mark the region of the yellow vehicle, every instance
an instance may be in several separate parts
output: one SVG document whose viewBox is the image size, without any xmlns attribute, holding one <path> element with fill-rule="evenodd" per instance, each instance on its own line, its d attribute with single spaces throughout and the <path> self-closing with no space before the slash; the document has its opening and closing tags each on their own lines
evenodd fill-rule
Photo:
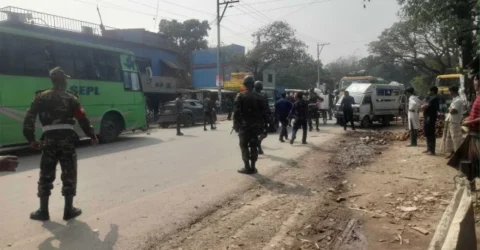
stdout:
<svg viewBox="0 0 480 250">
<path fill-rule="evenodd" d="M 449 88 L 449 87 L 454 86 L 459 86 L 460 97 L 461 96 L 463 100 L 465 97 L 465 86 L 464 84 L 465 80 L 464 75 L 460 74 L 446 74 L 444 75 L 438 75 L 436 79 L 436 84 L 434 85 L 438 87 L 438 93 L 445 96 L 447 104 L 451 103 L 452 98 L 450 97 Z"/>
</svg>

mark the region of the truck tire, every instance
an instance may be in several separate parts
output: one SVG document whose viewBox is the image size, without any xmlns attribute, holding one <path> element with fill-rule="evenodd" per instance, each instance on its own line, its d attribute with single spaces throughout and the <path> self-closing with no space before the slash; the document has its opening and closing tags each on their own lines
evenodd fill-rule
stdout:
<svg viewBox="0 0 480 250">
<path fill-rule="evenodd" d="M 369 128 L 371 124 L 371 121 L 369 116 L 367 115 L 368 116 L 364 116 L 364 117 L 360 123 L 360 126 L 363 128 Z"/>
<path fill-rule="evenodd" d="M 385 126 L 389 126 L 390 124 L 390 117 L 386 116 L 383 116 L 382 119 L 382 125 Z"/>
<path fill-rule="evenodd" d="M 115 141 L 119 136 L 122 131 L 123 126 L 122 125 L 122 120 L 120 116 L 114 113 L 107 113 L 102 119 L 100 131 L 99 138 L 102 143 L 109 143 Z"/>
</svg>

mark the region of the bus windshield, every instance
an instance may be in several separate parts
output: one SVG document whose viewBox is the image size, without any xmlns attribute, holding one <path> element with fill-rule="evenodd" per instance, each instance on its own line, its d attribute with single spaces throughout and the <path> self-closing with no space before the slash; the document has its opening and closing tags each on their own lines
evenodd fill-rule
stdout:
<svg viewBox="0 0 480 250">
<path fill-rule="evenodd" d="M 32 99 L 35 94 L 51 88 L 51 84 L 48 73 L 51 68 L 58 66 L 71 76 L 68 82 L 67 91 L 77 96 L 89 117 L 95 130 L 99 132 L 100 138 L 103 142 L 109 142 L 115 140 L 124 131 L 147 128 L 146 120 L 145 99 L 141 88 L 139 75 L 134 56 L 131 52 L 109 47 L 57 38 L 26 31 L 4 27 L 0 27 L 0 51 L 3 63 L 0 63 L 0 107 L 5 107 L 8 112 L 0 112 L 0 147 L 27 143 L 22 133 L 23 119 Z M 36 135 L 38 140 L 42 134 L 42 127 L 37 124 Z M 84 134 L 77 124 L 74 129 L 81 138 Z M 112 125 L 111 130 L 101 129 L 104 124 Z"/>
</svg>

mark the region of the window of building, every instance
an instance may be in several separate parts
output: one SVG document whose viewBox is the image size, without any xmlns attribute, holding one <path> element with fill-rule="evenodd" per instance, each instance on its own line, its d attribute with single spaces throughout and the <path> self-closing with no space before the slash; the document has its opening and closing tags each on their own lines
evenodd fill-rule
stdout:
<svg viewBox="0 0 480 250">
<path fill-rule="evenodd" d="M 273 81 L 273 75 L 272 74 L 268 74 L 268 83 L 272 83 Z"/>
<path fill-rule="evenodd" d="M 148 71 L 147 73 L 147 68 L 151 68 L 151 60 L 149 58 L 145 58 L 137 57 L 136 60 L 137 65 L 139 69 L 139 72 L 142 74 L 148 75 L 149 73 Z"/>
</svg>

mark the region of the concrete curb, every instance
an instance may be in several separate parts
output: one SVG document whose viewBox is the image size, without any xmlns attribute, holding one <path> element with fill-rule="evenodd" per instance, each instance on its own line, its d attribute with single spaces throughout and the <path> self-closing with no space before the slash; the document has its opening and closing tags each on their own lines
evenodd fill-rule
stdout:
<svg viewBox="0 0 480 250">
<path fill-rule="evenodd" d="M 474 210 L 472 204 L 472 197 L 469 184 L 466 179 L 462 179 L 461 183 L 458 186 L 450 203 L 446 209 L 440 221 L 430 244 L 428 250 L 477 250 L 476 242 Z"/>
</svg>

